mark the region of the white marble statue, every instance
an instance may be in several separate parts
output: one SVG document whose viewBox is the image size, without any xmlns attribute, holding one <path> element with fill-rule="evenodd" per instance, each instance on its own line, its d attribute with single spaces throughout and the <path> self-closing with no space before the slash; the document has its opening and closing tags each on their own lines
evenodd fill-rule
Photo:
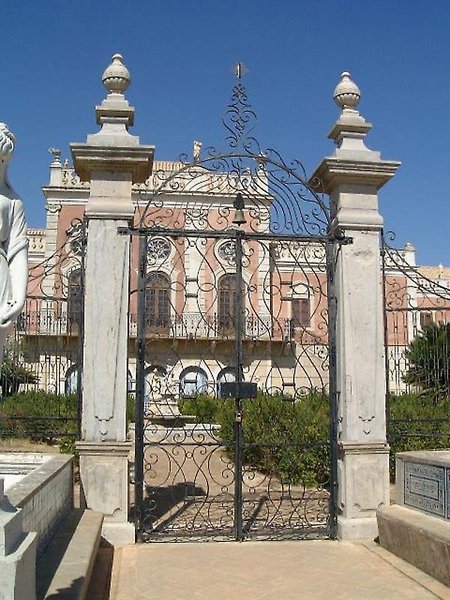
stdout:
<svg viewBox="0 0 450 600">
<path fill-rule="evenodd" d="M 26 235 L 26 225 L 22 201 L 8 181 L 7 168 L 15 147 L 15 138 L 4 123 L 0 123 L 0 367 L 3 360 L 3 353 L 5 340 L 11 325 L 19 315 L 25 302 L 28 277 L 28 243 Z"/>
</svg>

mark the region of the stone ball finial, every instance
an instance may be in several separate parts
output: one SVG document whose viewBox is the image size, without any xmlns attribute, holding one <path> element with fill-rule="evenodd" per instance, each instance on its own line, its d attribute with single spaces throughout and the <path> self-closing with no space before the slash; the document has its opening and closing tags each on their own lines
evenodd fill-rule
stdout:
<svg viewBox="0 0 450 600">
<path fill-rule="evenodd" d="M 359 88 L 353 81 L 349 72 L 343 72 L 341 75 L 341 79 L 334 91 L 333 96 L 336 104 L 343 109 L 355 109 L 359 102 L 361 95 Z"/>
<path fill-rule="evenodd" d="M 129 71 L 123 62 L 123 58 L 121 54 L 115 53 L 112 58 L 112 62 L 105 70 L 102 77 L 103 84 L 109 93 L 123 94 L 129 86 L 131 81 L 131 76 Z"/>
</svg>

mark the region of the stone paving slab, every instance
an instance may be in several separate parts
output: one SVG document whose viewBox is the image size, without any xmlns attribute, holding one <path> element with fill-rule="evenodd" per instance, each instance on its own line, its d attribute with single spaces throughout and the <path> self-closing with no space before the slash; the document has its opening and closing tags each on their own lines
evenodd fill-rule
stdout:
<svg viewBox="0 0 450 600">
<path fill-rule="evenodd" d="M 170 544 L 140 544 L 115 550 L 110 600 L 187 600 L 191 599 L 212 600 L 269 600 L 281 598 L 285 600 L 321 599 L 346 600 L 407 600 L 450 599 L 450 589 L 384 550 L 374 543 L 359 543 L 328 541 L 304 541 L 298 542 L 195 543 Z"/>
</svg>

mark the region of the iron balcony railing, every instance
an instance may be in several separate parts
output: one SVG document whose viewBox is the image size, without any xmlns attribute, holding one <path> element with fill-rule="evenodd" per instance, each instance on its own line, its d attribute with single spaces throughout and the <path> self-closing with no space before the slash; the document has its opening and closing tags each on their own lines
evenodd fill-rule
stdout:
<svg viewBox="0 0 450 600">
<path fill-rule="evenodd" d="M 206 315 L 199 312 L 189 312 L 166 320 L 146 318 L 145 334 L 150 337 L 192 339 L 235 339 L 236 335 L 235 323 L 233 318 L 223 319 L 216 314 Z M 243 319 L 243 332 L 244 339 L 285 341 L 294 339 L 297 329 L 294 325 L 292 319 L 274 319 L 269 316 L 246 315 Z M 137 334 L 137 315 L 131 314 L 130 319 L 130 336 L 134 338 Z"/>
<path fill-rule="evenodd" d="M 192 339 L 235 339 L 235 323 L 232 317 L 225 319 L 221 318 L 216 314 L 207 315 L 199 312 L 190 312 L 168 319 L 158 319 L 146 318 L 146 335 L 157 337 L 168 337 Z M 274 337 L 274 321 L 268 316 L 246 315 L 243 320 L 243 334 L 245 338 L 260 339 L 270 339 Z M 277 325 L 278 332 L 275 337 L 289 336 L 290 327 L 287 319 L 283 319 L 281 325 Z M 129 332 L 132 337 L 137 336 L 137 315 L 131 314 Z"/>
<path fill-rule="evenodd" d="M 192 339 L 235 339 L 235 324 L 233 318 L 221 319 L 216 313 L 209 316 L 195 312 L 187 313 L 168 319 L 146 319 L 146 335 L 150 337 Z M 16 328 L 18 332 L 29 335 L 62 336 L 79 336 L 80 327 L 78 314 L 71 315 L 64 309 L 47 307 L 37 311 L 22 312 L 17 321 Z M 267 316 L 246 315 L 243 320 L 243 334 L 245 339 L 273 340 L 287 341 L 295 339 L 297 329 L 293 324 L 293 320 L 285 318 L 275 320 Z M 129 314 L 129 337 L 137 337 L 137 314 Z"/>
<path fill-rule="evenodd" d="M 70 314 L 65 310 L 59 307 L 53 308 L 46 307 L 39 310 L 22 312 L 19 316 L 16 323 L 16 330 L 21 333 L 29 335 L 45 335 L 52 336 L 69 335 L 78 336 L 80 331 L 80 326 L 81 312 Z"/>
</svg>

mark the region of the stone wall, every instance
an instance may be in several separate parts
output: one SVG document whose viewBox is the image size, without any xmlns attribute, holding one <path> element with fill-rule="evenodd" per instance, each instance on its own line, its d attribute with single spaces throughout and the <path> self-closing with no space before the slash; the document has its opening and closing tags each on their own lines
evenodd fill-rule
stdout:
<svg viewBox="0 0 450 600">
<path fill-rule="evenodd" d="M 39 558 L 49 543 L 64 516 L 73 506 L 73 457 L 69 455 L 55 455 L 30 473 L 17 483 L 9 488 L 6 494 L 11 504 L 22 509 L 23 517 L 23 527 L 24 531 L 38 532 L 37 560 Z"/>
</svg>

